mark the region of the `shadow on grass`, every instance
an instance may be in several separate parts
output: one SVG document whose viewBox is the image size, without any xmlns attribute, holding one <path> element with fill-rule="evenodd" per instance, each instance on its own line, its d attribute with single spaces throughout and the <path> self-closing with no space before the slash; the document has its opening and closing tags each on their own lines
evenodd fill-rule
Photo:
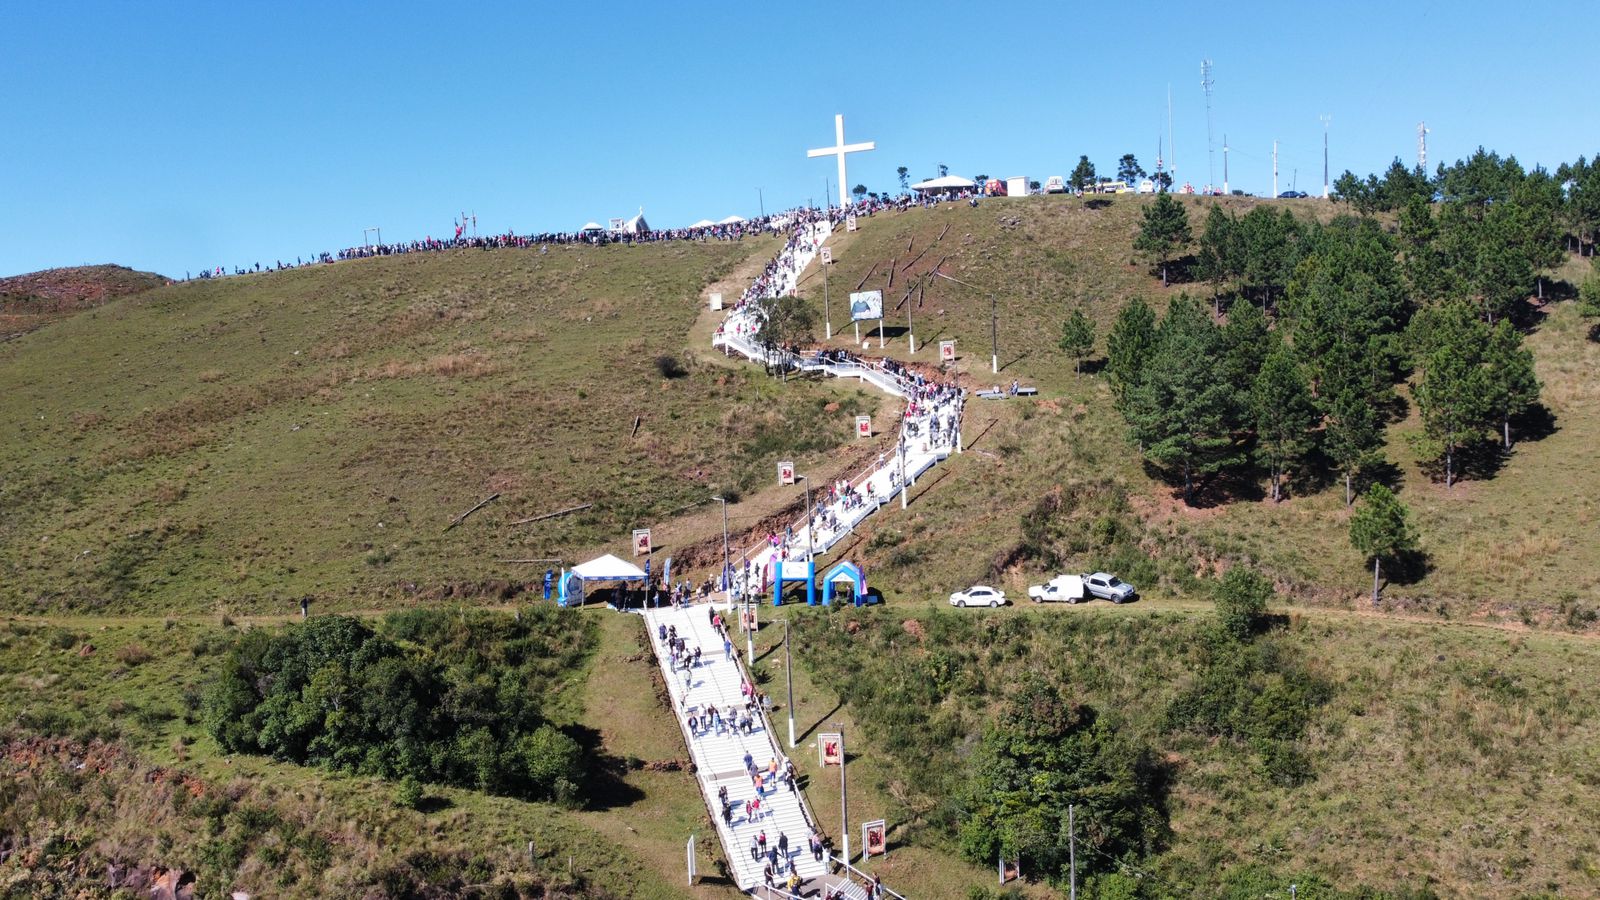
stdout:
<svg viewBox="0 0 1600 900">
<path fill-rule="evenodd" d="M 1560 430 L 1556 418 L 1552 411 L 1542 403 L 1535 403 L 1520 415 L 1511 417 L 1511 434 L 1515 441 L 1538 441 L 1551 436 Z"/>
<path fill-rule="evenodd" d="M 1409 585 L 1416 584 L 1432 571 L 1433 566 L 1428 555 L 1420 550 L 1413 550 L 1400 555 L 1388 561 L 1382 569 L 1384 584 Z"/>
<path fill-rule="evenodd" d="M 585 758 L 589 761 L 584 785 L 586 798 L 585 809 L 600 811 L 630 806 L 646 797 L 644 792 L 626 782 L 625 777 L 628 770 L 627 760 L 606 752 L 600 730 L 581 725 L 572 725 L 561 729 L 577 742 Z"/>
<path fill-rule="evenodd" d="M 833 708 L 819 718 L 809 726 L 804 729 L 797 737 L 797 743 L 808 739 L 834 715 L 839 712 L 843 705 L 843 701 L 839 700 Z"/>
</svg>

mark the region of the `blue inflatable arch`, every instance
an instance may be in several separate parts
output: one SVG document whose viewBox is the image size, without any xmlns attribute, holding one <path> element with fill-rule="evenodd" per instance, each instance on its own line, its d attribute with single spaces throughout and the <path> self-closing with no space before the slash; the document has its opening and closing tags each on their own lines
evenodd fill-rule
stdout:
<svg viewBox="0 0 1600 900">
<path fill-rule="evenodd" d="M 823 605 L 830 605 L 834 596 L 836 582 L 843 581 L 850 582 L 853 590 L 855 606 L 860 606 L 865 603 L 866 585 L 864 574 L 858 566 L 847 561 L 842 561 L 827 571 L 823 578 Z"/>
</svg>

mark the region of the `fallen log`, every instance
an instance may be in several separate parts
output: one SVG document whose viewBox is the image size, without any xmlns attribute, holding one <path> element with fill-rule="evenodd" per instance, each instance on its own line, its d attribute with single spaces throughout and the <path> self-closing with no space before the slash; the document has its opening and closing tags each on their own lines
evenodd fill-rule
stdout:
<svg viewBox="0 0 1600 900">
<path fill-rule="evenodd" d="M 860 291 L 866 282 L 877 268 L 879 264 L 875 262 L 865 275 L 862 278 L 854 290 Z"/>
<path fill-rule="evenodd" d="M 463 513 L 457 517 L 445 527 L 444 532 L 450 530 L 463 522 L 470 515 L 498 498 L 500 493 L 496 492 L 478 503 L 470 509 Z"/>
<path fill-rule="evenodd" d="M 568 507 L 560 510 L 517 520 L 509 524 L 513 525 L 521 525 L 544 520 L 584 510 L 592 507 L 594 503 L 586 503 L 580 505 Z"/>
</svg>

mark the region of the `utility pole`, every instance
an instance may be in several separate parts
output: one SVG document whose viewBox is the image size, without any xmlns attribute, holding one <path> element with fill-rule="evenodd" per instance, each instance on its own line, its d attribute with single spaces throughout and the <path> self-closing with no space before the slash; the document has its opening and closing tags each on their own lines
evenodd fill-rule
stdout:
<svg viewBox="0 0 1600 900">
<path fill-rule="evenodd" d="M 900 468 L 900 476 L 902 484 L 901 498 L 902 504 L 902 510 L 908 507 L 908 482 L 906 476 L 906 447 L 904 430 L 902 429 L 899 444 Z"/>
<path fill-rule="evenodd" d="M 1070 878 L 1069 882 L 1070 900 L 1076 900 L 1076 877 L 1075 854 L 1075 834 L 1074 805 L 1069 803 L 1069 856 Z"/>
<path fill-rule="evenodd" d="M 1224 179 L 1223 192 L 1225 196 L 1231 193 L 1229 186 L 1228 163 L 1228 156 L 1229 148 L 1226 135 L 1224 135 L 1224 144 L 1223 148 L 1224 158 Z"/>
<path fill-rule="evenodd" d="M 1279 194 L 1278 185 L 1278 141 L 1274 139 L 1273 146 L 1273 156 L 1272 160 L 1273 168 L 1273 186 L 1272 197 L 1277 198 Z"/>
<path fill-rule="evenodd" d="M 758 201 L 760 208 L 760 212 L 761 218 L 765 219 L 764 206 L 764 196 L 762 188 L 758 187 Z"/>
<path fill-rule="evenodd" d="M 788 720 L 789 746 L 793 750 L 796 746 L 795 729 L 794 698 L 792 678 L 792 662 L 790 646 L 790 620 L 786 616 L 784 638 Z"/>
<path fill-rule="evenodd" d="M 1328 199 L 1331 193 L 1330 189 L 1328 155 L 1328 133 L 1331 116 L 1327 114 L 1323 114 L 1320 119 L 1324 125 L 1324 186 L 1323 199 Z"/>
<path fill-rule="evenodd" d="M 908 325 L 908 336 L 909 348 L 908 353 L 914 354 L 916 349 L 913 323 L 912 308 L 914 305 L 911 301 L 909 293 L 906 300 L 906 305 Z"/>
</svg>

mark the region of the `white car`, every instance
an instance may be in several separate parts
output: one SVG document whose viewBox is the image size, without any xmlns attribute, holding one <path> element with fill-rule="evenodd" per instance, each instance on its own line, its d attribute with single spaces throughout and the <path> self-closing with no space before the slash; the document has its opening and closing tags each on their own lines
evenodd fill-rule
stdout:
<svg viewBox="0 0 1600 900">
<path fill-rule="evenodd" d="M 951 605 L 955 607 L 987 606 L 993 608 L 1003 605 L 1007 602 L 1006 597 L 1003 591 L 985 585 L 976 585 L 963 591 L 959 591 L 951 594 L 949 600 Z"/>
</svg>

